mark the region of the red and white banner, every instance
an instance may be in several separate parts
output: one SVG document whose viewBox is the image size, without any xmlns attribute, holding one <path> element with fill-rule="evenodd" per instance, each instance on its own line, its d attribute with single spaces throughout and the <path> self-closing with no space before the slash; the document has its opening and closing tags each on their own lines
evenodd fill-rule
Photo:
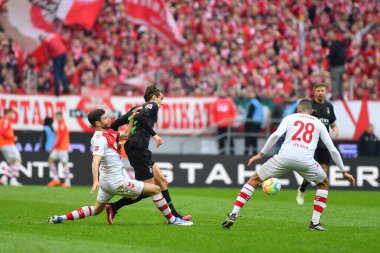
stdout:
<svg viewBox="0 0 380 253">
<path fill-rule="evenodd" d="M 166 5 L 165 0 L 124 0 L 126 8 L 127 19 L 133 23 L 140 25 L 143 25 L 147 27 L 157 34 L 159 37 L 176 46 L 183 46 L 186 42 L 179 31 L 179 30 L 172 14 Z"/>
<path fill-rule="evenodd" d="M 104 2 L 104 0 L 61 0 L 57 10 L 57 17 L 63 21 L 65 25 L 79 25 L 87 29 L 91 29 L 93 27 L 94 23 L 100 12 Z"/>
<path fill-rule="evenodd" d="M 49 48 L 62 48 L 62 41 L 53 39 L 59 37 L 54 32 L 53 22 L 55 18 L 60 18 L 65 24 L 70 25 L 76 24 L 89 29 L 92 27 L 102 7 L 104 0 L 35 0 L 31 1 L 23 0 L 12 0 L 1 4 L 0 22 L 7 35 L 15 42 L 20 45 L 21 49 L 27 53 L 32 55 L 40 62 L 46 62 L 50 57 L 54 56 L 54 52 L 49 52 Z M 47 42 L 47 47 L 43 44 Z"/>
<path fill-rule="evenodd" d="M 112 118 L 119 117 L 133 107 L 144 103 L 143 97 L 115 97 L 87 96 L 83 97 L 75 96 L 63 96 L 59 97 L 49 96 L 28 95 L 20 96 L 18 95 L 0 94 L 0 115 L 2 115 L 5 108 L 12 108 L 15 112 L 15 117 L 13 121 L 15 130 L 41 130 L 43 121 L 46 116 L 52 117 L 58 111 L 62 111 L 70 131 L 85 132 L 91 132 L 92 129 L 87 119 L 87 114 L 94 109 L 101 108 L 105 109 Z M 194 134 L 209 128 L 211 123 L 210 112 L 210 105 L 216 99 L 212 97 L 200 98 L 180 98 L 165 98 L 165 102 L 159 111 L 158 120 L 155 128 L 160 134 L 179 135 L 187 135 Z"/>
<path fill-rule="evenodd" d="M 24 96 L 4 94 L 0 94 L 0 116 L 5 108 L 13 108 L 15 112 L 14 127 L 17 130 L 41 130 L 43 121 L 46 116 L 53 116 L 56 111 L 62 111 L 64 116 L 71 131 L 84 132 L 91 132 L 92 130 L 87 120 L 87 115 L 92 109 L 103 108 L 114 118 L 126 113 L 131 107 L 144 103 L 143 98 L 137 97 L 118 97 L 100 96 L 95 94 L 82 97 L 76 96 L 63 96 L 59 97 L 49 96 L 25 95 Z M 158 133 L 172 135 L 191 135 L 205 131 L 211 126 L 211 104 L 217 99 L 213 97 L 198 98 L 190 97 L 164 98 L 164 104 L 159 112 L 157 125 L 155 127 Z M 370 123 L 374 124 L 375 128 L 375 134 L 380 137 L 380 119 L 379 115 L 380 107 L 380 101 L 351 101 L 347 102 L 337 101 L 333 103 L 339 130 L 339 134 L 338 139 L 345 140 L 356 140 Z"/>
</svg>

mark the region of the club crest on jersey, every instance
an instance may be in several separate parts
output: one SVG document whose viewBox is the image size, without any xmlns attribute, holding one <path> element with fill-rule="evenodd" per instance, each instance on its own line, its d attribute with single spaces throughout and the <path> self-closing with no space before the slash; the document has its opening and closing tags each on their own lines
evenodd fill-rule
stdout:
<svg viewBox="0 0 380 253">
<path fill-rule="evenodd" d="M 145 108 L 152 109 L 153 105 L 151 104 L 149 104 L 145 106 Z"/>
<path fill-rule="evenodd" d="M 95 146 L 94 151 L 98 151 L 99 150 L 99 146 Z"/>
<path fill-rule="evenodd" d="M 328 106 L 326 111 L 329 116 L 330 114 L 330 108 Z"/>
</svg>

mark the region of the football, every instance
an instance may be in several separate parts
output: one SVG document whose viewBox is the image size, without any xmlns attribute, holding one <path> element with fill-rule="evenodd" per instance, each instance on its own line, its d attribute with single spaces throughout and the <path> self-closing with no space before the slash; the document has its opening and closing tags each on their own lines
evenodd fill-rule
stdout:
<svg viewBox="0 0 380 253">
<path fill-rule="evenodd" d="M 278 193 L 281 188 L 281 185 L 278 179 L 276 178 L 272 178 L 268 179 L 262 183 L 262 187 L 264 192 L 269 195 L 274 195 Z"/>
</svg>

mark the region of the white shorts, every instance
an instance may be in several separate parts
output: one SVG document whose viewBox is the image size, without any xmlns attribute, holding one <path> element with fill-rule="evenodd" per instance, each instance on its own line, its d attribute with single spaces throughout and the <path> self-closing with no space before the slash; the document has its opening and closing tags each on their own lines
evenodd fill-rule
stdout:
<svg viewBox="0 0 380 253">
<path fill-rule="evenodd" d="M 142 192 L 144 186 L 144 182 L 130 179 L 126 178 L 128 177 L 124 177 L 117 181 L 101 181 L 100 184 L 99 190 L 97 196 L 97 200 L 101 203 L 108 203 L 111 199 L 113 197 L 116 195 L 122 196 L 127 198 L 136 199 Z"/>
<path fill-rule="evenodd" d="M 49 157 L 53 159 L 58 162 L 59 161 L 63 163 L 68 163 L 69 159 L 68 151 L 54 150 L 50 153 Z"/>
<path fill-rule="evenodd" d="M 292 171 L 296 171 L 299 174 L 305 179 L 310 182 L 313 182 L 317 184 L 325 180 L 327 176 L 325 172 L 318 162 L 313 159 L 310 161 L 301 162 L 289 159 L 284 158 L 277 155 L 275 155 L 266 162 L 258 169 L 256 171 L 261 180 L 264 181 L 268 179 L 273 177 L 278 178 L 287 173 Z"/>
<path fill-rule="evenodd" d="M 8 164 L 12 164 L 17 160 L 21 160 L 21 156 L 20 153 L 15 145 L 6 145 L 8 146 L 4 146 L 0 147 L 0 150 L 3 155 L 5 159 Z"/>
<path fill-rule="evenodd" d="M 131 165 L 129 160 L 127 159 L 123 159 L 121 160 L 123 165 L 123 169 L 133 169 L 132 165 Z"/>
</svg>

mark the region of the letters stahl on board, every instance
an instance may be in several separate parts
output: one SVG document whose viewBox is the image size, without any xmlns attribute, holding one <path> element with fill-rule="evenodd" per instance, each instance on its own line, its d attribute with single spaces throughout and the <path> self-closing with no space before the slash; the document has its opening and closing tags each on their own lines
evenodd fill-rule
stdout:
<svg viewBox="0 0 380 253">
<path fill-rule="evenodd" d="M 247 168 L 246 163 L 249 157 L 245 156 L 205 155 L 153 155 L 153 159 L 161 168 L 171 186 L 186 187 L 239 187 L 245 183 L 259 164 Z M 40 151 L 38 140 L 40 135 L 36 132 L 17 132 L 19 139 L 17 145 L 20 150 L 26 170 L 21 172 L 20 181 L 27 185 L 44 185 L 50 180 L 49 175 L 49 169 L 47 161 L 48 153 Z M 336 166 L 330 166 L 328 174 L 330 182 L 331 188 L 336 189 L 379 190 L 379 182 L 380 158 L 351 158 L 344 159 L 344 163 L 357 180 L 357 188 L 352 188 L 342 177 Z M 71 134 L 71 147 L 72 151 L 69 155 L 70 165 L 72 169 L 73 178 L 72 183 L 75 185 L 92 185 L 91 166 L 91 161 L 92 157 L 89 145 L 91 134 Z M 292 172 L 281 177 L 281 183 L 283 188 L 291 188 L 296 189 L 303 179 L 297 174 Z M 0 173 L 1 175 L 6 164 L 0 154 Z M 58 165 L 60 177 L 63 177 L 62 166 Z"/>
</svg>

